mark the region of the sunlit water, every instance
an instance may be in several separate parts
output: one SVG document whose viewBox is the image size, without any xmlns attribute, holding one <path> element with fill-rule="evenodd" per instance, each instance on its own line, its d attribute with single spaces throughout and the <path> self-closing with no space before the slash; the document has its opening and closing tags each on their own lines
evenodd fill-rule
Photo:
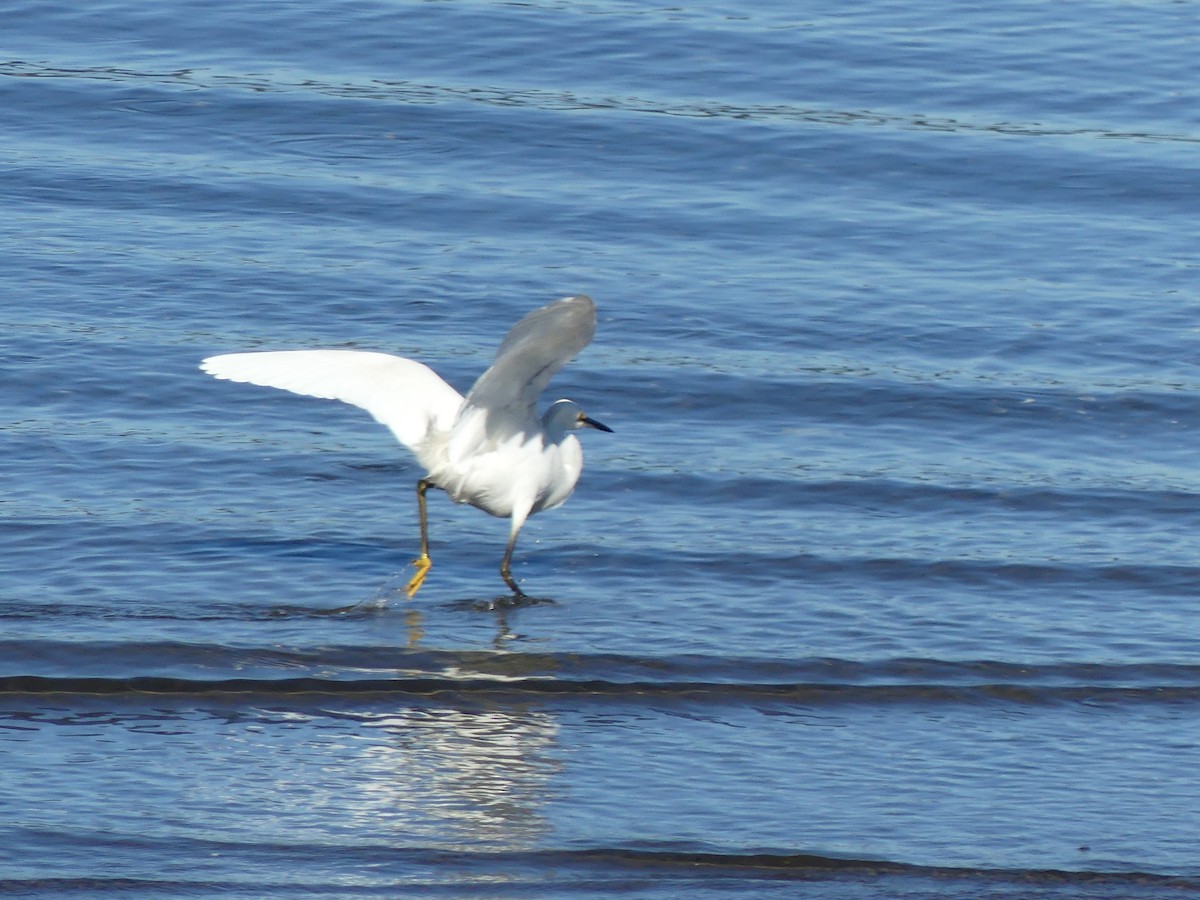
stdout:
<svg viewBox="0 0 1200 900">
<path fill-rule="evenodd" d="M 2 422 L 0 465 L 0 889 L 38 893 L 566 896 L 1169 896 L 1200 887 L 1198 493 L 1195 20 L 1188 4 L 863 5 L 839 11 L 781 3 L 673 8 L 624 4 L 384 3 L 344 6 L 107 3 L 79 7 L 25 2 L 0 13 Z M 529 309 L 578 291 L 600 305 L 597 340 L 551 385 L 617 432 L 585 435 L 586 470 L 574 498 L 526 525 L 513 571 L 538 605 L 491 611 L 508 524 L 431 496 L 434 569 L 415 602 L 398 594 L 416 547 L 415 463 L 361 410 L 205 378 L 196 364 L 212 353 L 260 348 L 353 347 L 420 357 L 462 390 L 486 367 L 504 330 Z"/>
</svg>

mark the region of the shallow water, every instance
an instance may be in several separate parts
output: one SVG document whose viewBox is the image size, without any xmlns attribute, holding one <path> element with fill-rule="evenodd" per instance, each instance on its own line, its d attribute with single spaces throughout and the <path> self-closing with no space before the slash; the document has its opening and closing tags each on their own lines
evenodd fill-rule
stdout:
<svg viewBox="0 0 1200 900">
<path fill-rule="evenodd" d="M 1197 480 L 1194 23 L 1187 4 L 861 6 L 836 12 L 787 4 L 658 8 L 619 3 L 375 3 L 228 8 L 107 2 L 79 9 L 27 2 L 0 13 L 0 111 L 7 140 L 0 186 L 0 319 L 5 331 L 0 457 L 0 886 L 24 893 L 574 896 L 1165 896 L 1200 887 L 1192 839 L 1200 823 L 1196 586 Z M 576 291 L 598 299 L 598 337 L 551 385 L 617 432 L 585 435 L 586 471 L 574 498 L 525 526 L 513 571 L 540 604 L 493 610 L 507 523 L 432 498 L 433 570 L 415 602 L 398 594 L 416 546 L 414 462 L 360 410 L 206 378 L 195 367 L 206 354 L 258 348 L 357 347 L 420 357 L 462 390 L 485 368 L 504 330 L 531 308 Z"/>
</svg>

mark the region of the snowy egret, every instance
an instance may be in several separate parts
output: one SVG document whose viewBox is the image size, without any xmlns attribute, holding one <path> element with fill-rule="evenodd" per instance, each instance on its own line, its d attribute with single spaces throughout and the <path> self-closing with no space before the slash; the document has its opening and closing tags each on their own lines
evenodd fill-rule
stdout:
<svg viewBox="0 0 1200 900">
<path fill-rule="evenodd" d="M 582 449 L 573 431 L 587 427 L 611 433 L 612 429 L 588 417 L 572 400 L 557 400 L 539 418 L 535 405 L 553 375 L 592 341 L 596 322 L 595 304 L 589 297 L 576 294 L 526 314 L 505 336 L 490 367 L 479 377 L 465 398 L 431 369 L 418 361 L 382 353 L 344 350 L 312 350 L 238 353 L 208 357 L 200 368 L 216 378 L 278 388 L 313 397 L 339 400 L 366 410 L 415 455 L 427 474 L 416 483 L 420 530 L 420 555 L 413 561 L 416 571 L 405 587 L 408 598 L 416 594 L 430 568 L 425 492 L 431 487 L 443 489 L 458 503 L 468 503 L 494 516 L 511 519 L 511 530 L 499 573 L 518 600 L 526 597 L 510 574 L 516 538 L 529 515 L 561 505 L 572 494 L 582 470 Z"/>
</svg>

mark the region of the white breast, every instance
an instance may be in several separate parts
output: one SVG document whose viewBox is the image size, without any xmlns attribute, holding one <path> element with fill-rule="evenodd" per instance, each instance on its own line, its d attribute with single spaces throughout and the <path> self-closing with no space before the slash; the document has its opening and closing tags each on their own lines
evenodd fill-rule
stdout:
<svg viewBox="0 0 1200 900">
<path fill-rule="evenodd" d="M 468 503 L 497 517 L 510 518 L 515 508 L 522 508 L 531 513 L 558 507 L 569 497 L 578 481 L 582 467 L 582 449 L 575 435 L 566 435 L 557 443 L 545 444 L 541 433 L 527 437 L 518 436 L 488 452 L 477 453 L 454 463 L 447 459 L 431 468 L 429 478 L 457 502 Z"/>
</svg>

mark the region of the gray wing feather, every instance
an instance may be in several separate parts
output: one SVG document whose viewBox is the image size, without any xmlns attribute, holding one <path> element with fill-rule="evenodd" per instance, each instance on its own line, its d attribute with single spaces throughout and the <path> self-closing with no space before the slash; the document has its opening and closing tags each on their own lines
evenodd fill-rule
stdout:
<svg viewBox="0 0 1200 900">
<path fill-rule="evenodd" d="M 591 342 L 596 326 L 595 303 L 586 295 L 576 295 L 550 304 L 530 313 L 513 326 L 500 345 L 492 365 L 477 380 L 465 400 L 463 415 L 471 408 L 487 410 L 489 436 L 500 438 L 524 429 L 536 416 L 536 402 L 555 373 Z"/>
</svg>

